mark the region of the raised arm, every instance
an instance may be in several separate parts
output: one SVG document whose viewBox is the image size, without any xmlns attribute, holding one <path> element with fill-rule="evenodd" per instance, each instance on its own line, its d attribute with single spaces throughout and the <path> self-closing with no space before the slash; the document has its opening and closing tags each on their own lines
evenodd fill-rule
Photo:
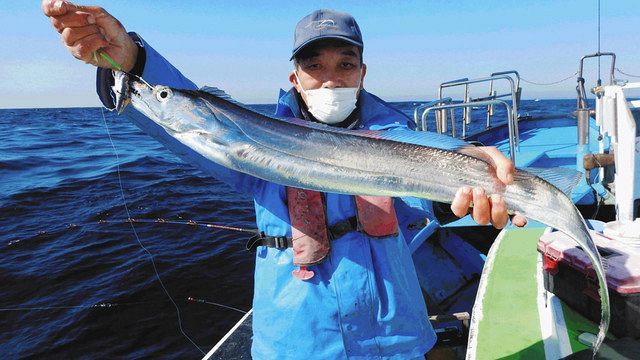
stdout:
<svg viewBox="0 0 640 360">
<path fill-rule="evenodd" d="M 126 31 L 123 25 L 114 17 L 101 7 L 76 5 L 64 0 L 43 0 L 41 6 L 44 13 L 50 20 L 54 28 L 60 33 L 65 47 L 74 57 L 88 64 L 105 68 L 114 68 L 111 64 L 98 54 L 99 49 L 121 66 L 123 71 L 130 71 L 134 66 L 138 53 L 138 48 Z"/>
<path fill-rule="evenodd" d="M 198 87 L 143 40 L 133 33 L 127 33 L 123 25 L 105 10 L 96 6 L 83 6 L 60 0 L 43 0 L 42 7 L 44 14 L 49 17 L 53 26 L 61 35 L 64 45 L 75 58 L 98 67 L 97 72 L 97 90 L 100 99 L 107 108 L 114 108 L 110 85 L 113 85 L 112 64 L 100 56 L 99 51 L 104 53 L 121 66 L 122 70 L 129 72 L 133 69 L 148 82 L 152 84 L 161 84 L 177 88 L 194 90 Z M 207 169 L 213 176 L 227 183 L 239 192 L 250 193 L 256 189 L 257 178 L 210 163 Z M 164 130 L 130 106 L 126 108 L 124 114 L 146 133 L 156 138 L 160 138 Z M 189 150 L 185 145 L 178 155 Z"/>
</svg>

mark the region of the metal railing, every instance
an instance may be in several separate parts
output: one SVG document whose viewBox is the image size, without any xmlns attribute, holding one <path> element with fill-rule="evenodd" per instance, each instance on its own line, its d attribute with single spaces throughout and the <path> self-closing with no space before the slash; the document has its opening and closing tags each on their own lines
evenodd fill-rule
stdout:
<svg viewBox="0 0 640 360">
<path fill-rule="evenodd" d="M 510 158 L 515 164 L 516 158 L 515 152 L 518 145 L 516 141 L 516 133 L 517 123 L 512 114 L 512 109 L 506 101 L 497 99 L 493 99 L 491 100 L 477 101 L 464 103 L 441 105 L 436 105 L 426 108 L 423 113 L 421 119 L 421 128 L 426 129 L 426 122 L 429 112 L 434 111 L 444 111 L 459 108 L 467 109 L 476 106 L 492 106 L 497 104 L 505 106 L 507 117 L 507 121 L 509 136 Z"/>
<path fill-rule="evenodd" d="M 577 119 L 578 141 L 578 145 L 584 145 L 589 143 L 589 120 L 591 112 L 587 104 L 585 86 L 584 88 L 585 80 L 583 76 L 584 60 L 590 58 L 596 58 L 600 59 L 600 57 L 608 56 L 612 57 L 610 71 L 610 80 L 609 85 L 613 85 L 615 80 L 614 75 L 616 57 L 615 53 L 609 52 L 599 52 L 592 54 L 583 56 L 580 61 L 576 87 L 577 95 L 577 108 L 575 114 Z M 602 80 L 598 78 L 597 83 L 597 87 L 602 86 Z"/>
<path fill-rule="evenodd" d="M 580 61 L 577 81 L 578 83 L 576 89 L 578 94 L 577 101 L 577 109 L 579 110 L 588 108 L 586 100 L 586 92 L 584 86 L 585 80 L 583 76 L 584 60 L 590 58 L 598 58 L 605 56 L 612 56 L 610 71 L 610 80 L 609 85 L 613 85 L 615 80 L 614 75 L 616 57 L 615 53 L 609 52 L 599 52 L 592 54 L 583 56 Z M 603 81 L 599 78 L 597 82 L 597 86 L 601 86 Z"/>
<path fill-rule="evenodd" d="M 436 100 L 419 105 L 414 109 L 414 121 L 418 130 L 423 131 L 427 131 L 427 127 L 423 128 L 419 125 L 421 124 L 420 120 L 419 112 L 423 109 L 437 105 L 441 105 L 448 104 L 452 103 L 452 100 L 449 96 L 448 98 L 440 99 L 441 100 Z"/>
<path fill-rule="evenodd" d="M 491 101 L 506 98 L 511 98 L 508 117 L 511 124 L 508 126 L 513 126 L 513 133 L 509 141 L 519 145 L 518 118 L 518 110 L 521 96 L 520 79 L 519 73 L 513 69 L 509 71 L 497 72 L 493 73 L 488 77 L 472 79 L 464 78 L 445 82 L 440 84 L 438 91 L 438 99 L 428 103 L 418 106 L 414 111 L 414 119 L 418 130 L 427 131 L 426 113 L 423 109 L 442 105 L 453 104 L 453 100 L 449 97 L 443 98 L 443 89 L 464 86 L 464 95 L 461 104 L 472 104 L 468 106 L 456 106 L 443 108 L 435 113 L 436 132 L 441 133 L 448 133 L 447 116 L 448 111 L 451 125 L 451 136 L 456 137 L 455 108 L 463 108 L 462 123 L 462 138 L 466 137 L 467 128 L 471 122 L 471 107 L 487 105 L 486 128 L 491 128 L 491 118 L 494 114 L 494 105 L 498 103 Z M 489 82 L 489 92 L 487 96 L 475 98 L 471 98 L 470 93 L 470 84 Z M 510 91 L 499 95 L 494 89 L 494 81 L 504 81 L 508 82 Z M 423 111 L 422 116 L 419 116 L 420 111 Z"/>
<path fill-rule="evenodd" d="M 488 77 L 472 79 L 465 78 L 441 83 L 438 90 L 438 98 L 442 100 L 444 88 L 448 88 L 464 86 L 464 94 L 463 103 L 467 103 L 488 100 L 501 99 L 499 98 L 511 97 L 511 115 L 515 120 L 517 126 L 518 108 L 521 93 L 520 82 L 520 77 L 518 72 L 514 70 L 497 72 Z M 469 85 L 484 82 L 490 82 L 489 96 L 472 99 L 470 96 Z M 510 84 L 510 92 L 503 94 L 496 94 L 493 89 L 494 81 L 505 80 Z M 469 107 L 463 111 L 463 138 L 466 134 L 466 126 L 470 124 L 471 120 Z M 490 119 L 493 113 L 493 107 L 488 105 L 487 112 L 487 128 L 491 126 Z M 447 132 L 446 121 L 442 125 L 443 132 Z M 455 136 L 455 125 L 452 128 L 452 136 Z M 516 129 L 516 142 L 518 144 L 518 133 Z"/>
</svg>

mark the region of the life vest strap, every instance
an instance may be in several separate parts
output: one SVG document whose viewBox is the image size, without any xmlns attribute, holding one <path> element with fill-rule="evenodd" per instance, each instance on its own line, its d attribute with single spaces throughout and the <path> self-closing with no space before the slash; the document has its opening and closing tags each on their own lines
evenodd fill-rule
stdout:
<svg viewBox="0 0 640 360">
<path fill-rule="evenodd" d="M 329 235 L 331 240 L 337 239 L 349 232 L 354 231 L 358 229 L 358 224 L 357 217 L 354 216 L 340 221 L 329 227 Z"/>
<path fill-rule="evenodd" d="M 293 247 L 293 242 L 291 237 L 281 236 L 274 236 L 266 235 L 262 232 L 255 235 L 249 239 L 246 245 L 246 249 L 253 252 L 259 246 L 265 246 L 280 249 L 284 249 Z M 340 221 L 329 227 L 329 235 L 331 240 L 337 239 L 349 232 L 357 230 L 357 219 L 355 216 Z"/>
<path fill-rule="evenodd" d="M 290 248 L 293 246 L 291 237 L 281 236 L 269 236 L 261 233 L 253 236 L 247 241 L 246 245 L 246 249 L 252 252 L 254 252 L 258 246 L 266 246 L 279 249 L 283 249 Z"/>
</svg>

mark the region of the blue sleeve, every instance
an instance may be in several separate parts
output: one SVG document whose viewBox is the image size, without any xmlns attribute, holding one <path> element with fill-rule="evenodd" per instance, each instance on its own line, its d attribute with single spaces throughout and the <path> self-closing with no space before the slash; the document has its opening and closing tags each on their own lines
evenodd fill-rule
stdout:
<svg viewBox="0 0 640 360">
<path fill-rule="evenodd" d="M 238 192 L 253 194 L 257 182 L 262 180 L 249 175 L 226 168 L 207 159 L 197 153 L 171 136 L 160 126 L 139 112 L 132 106 L 127 106 L 122 113 L 144 132 L 160 142 L 182 159 L 206 173 L 228 184 Z M 152 85 L 160 84 L 181 89 L 199 89 L 196 85 L 186 77 L 153 48 L 135 33 L 129 34 L 139 45 L 145 49 L 146 57 L 142 78 Z M 97 91 L 101 101 L 109 110 L 114 108 L 114 96 L 111 90 L 114 81 L 111 69 L 98 68 L 97 75 Z"/>
</svg>

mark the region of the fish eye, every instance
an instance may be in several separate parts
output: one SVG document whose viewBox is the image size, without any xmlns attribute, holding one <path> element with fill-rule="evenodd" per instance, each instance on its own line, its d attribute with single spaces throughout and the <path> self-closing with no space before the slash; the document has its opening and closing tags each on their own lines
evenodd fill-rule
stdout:
<svg viewBox="0 0 640 360">
<path fill-rule="evenodd" d="M 172 92 L 170 88 L 166 87 L 165 87 L 158 89 L 156 92 L 156 97 L 158 101 L 162 102 L 166 101 L 172 96 Z"/>
</svg>

